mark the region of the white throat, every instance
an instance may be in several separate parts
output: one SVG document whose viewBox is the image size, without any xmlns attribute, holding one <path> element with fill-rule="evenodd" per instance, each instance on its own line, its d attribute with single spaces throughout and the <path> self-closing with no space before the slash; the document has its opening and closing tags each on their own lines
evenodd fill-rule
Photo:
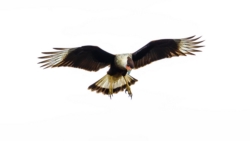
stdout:
<svg viewBox="0 0 250 141">
<path fill-rule="evenodd" d="M 116 54 L 115 61 L 115 65 L 121 69 L 126 69 L 127 61 L 127 57 L 128 57 L 132 58 L 132 55 L 130 54 L 118 54 L 117 56 Z"/>
</svg>

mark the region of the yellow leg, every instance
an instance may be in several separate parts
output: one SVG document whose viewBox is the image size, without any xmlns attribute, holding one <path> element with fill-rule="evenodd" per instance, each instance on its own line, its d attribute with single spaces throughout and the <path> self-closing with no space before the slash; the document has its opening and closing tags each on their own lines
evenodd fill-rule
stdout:
<svg viewBox="0 0 250 141">
<path fill-rule="evenodd" d="M 113 94 L 113 79 L 111 75 L 109 78 L 110 85 L 109 86 L 109 93 L 110 99 Z"/>
<path fill-rule="evenodd" d="M 126 88 L 128 92 L 128 93 L 132 100 L 132 93 L 127 81 L 125 77 L 123 76 L 124 79 L 126 83 Z"/>
</svg>

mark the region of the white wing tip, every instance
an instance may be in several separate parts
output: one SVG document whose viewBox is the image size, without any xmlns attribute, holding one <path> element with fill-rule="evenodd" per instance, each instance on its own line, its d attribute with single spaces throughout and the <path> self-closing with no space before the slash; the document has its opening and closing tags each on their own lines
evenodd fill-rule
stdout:
<svg viewBox="0 0 250 141">
<path fill-rule="evenodd" d="M 198 48 L 203 47 L 205 46 L 199 44 L 205 41 L 204 40 L 200 41 L 197 41 L 203 36 L 197 37 L 195 39 L 195 36 L 191 36 L 189 37 L 180 39 L 179 46 L 179 50 L 185 54 L 196 55 L 192 53 L 196 52 L 200 52 L 202 51 L 198 50 Z"/>
<path fill-rule="evenodd" d="M 47 54 L 47 56 L 37 57 L 40 59 L 47 59 L 45 60 L 44 60 L 38 63 L 38 64 L 42 64 L 41 68 L 42 67 L 44 67 L 44 69 L 46 68 L 53 67 L 57 65 L 62 61 L 64 60 L 67 55 L 69 50 L 69 48 L 55 48 L 53 49 L 59 50 L 61 51 L 51 52 L 42 52 L 43 54 Z"/>
</svg>

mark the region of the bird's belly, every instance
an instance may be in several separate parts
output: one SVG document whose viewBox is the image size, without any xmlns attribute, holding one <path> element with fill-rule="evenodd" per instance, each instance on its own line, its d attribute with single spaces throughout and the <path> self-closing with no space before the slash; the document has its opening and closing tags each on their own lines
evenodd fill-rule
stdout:
<svg viewBox="0 0 250 141">
<path fill-rule="evenodd" d="M 107 73 L 112 76 L 116 75 L 119 76 L 123 75 L 123 76 L 127 74 L 127 70 L 126 69 L 122 69 L 115 65 L 111 65 L 111 66 L 108 72 Z"/>
</svg>

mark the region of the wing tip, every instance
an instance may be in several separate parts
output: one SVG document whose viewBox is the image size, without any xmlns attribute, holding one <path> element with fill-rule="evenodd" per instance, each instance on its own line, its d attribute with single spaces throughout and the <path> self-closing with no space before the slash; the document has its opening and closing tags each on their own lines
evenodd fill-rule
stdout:
<svg viewBox="0 0 250 141">
<path fill-rule="evenodd" d="M 194 36 L 196 35 L 185 38 L 182 38 L 181 41 L 180 48 L 179 48 L 184 54 L 191 55 L 196 55 L 193 53 L 198 52 L 203 52 L 200 50 L 198 50 L 198 48 L 205 47 L 204 45 L 200 45 L 200 43 L 204 42 L 206 40 L 198 41 L 202 36 L 196 37 Z"/>
<path fill-rule="evenodd" d="M 195 35 L 192 35 L 194 36 L 190 36 L 183 39 L 191 39 L 195 37 Z"/>
<path fill-rule="evenodd" d="M 53 49 L 57 50 L 61 50 L 70 49 L 68 48 L 63 48 L 57 47 L 53 47 Z"/>
</svg>

